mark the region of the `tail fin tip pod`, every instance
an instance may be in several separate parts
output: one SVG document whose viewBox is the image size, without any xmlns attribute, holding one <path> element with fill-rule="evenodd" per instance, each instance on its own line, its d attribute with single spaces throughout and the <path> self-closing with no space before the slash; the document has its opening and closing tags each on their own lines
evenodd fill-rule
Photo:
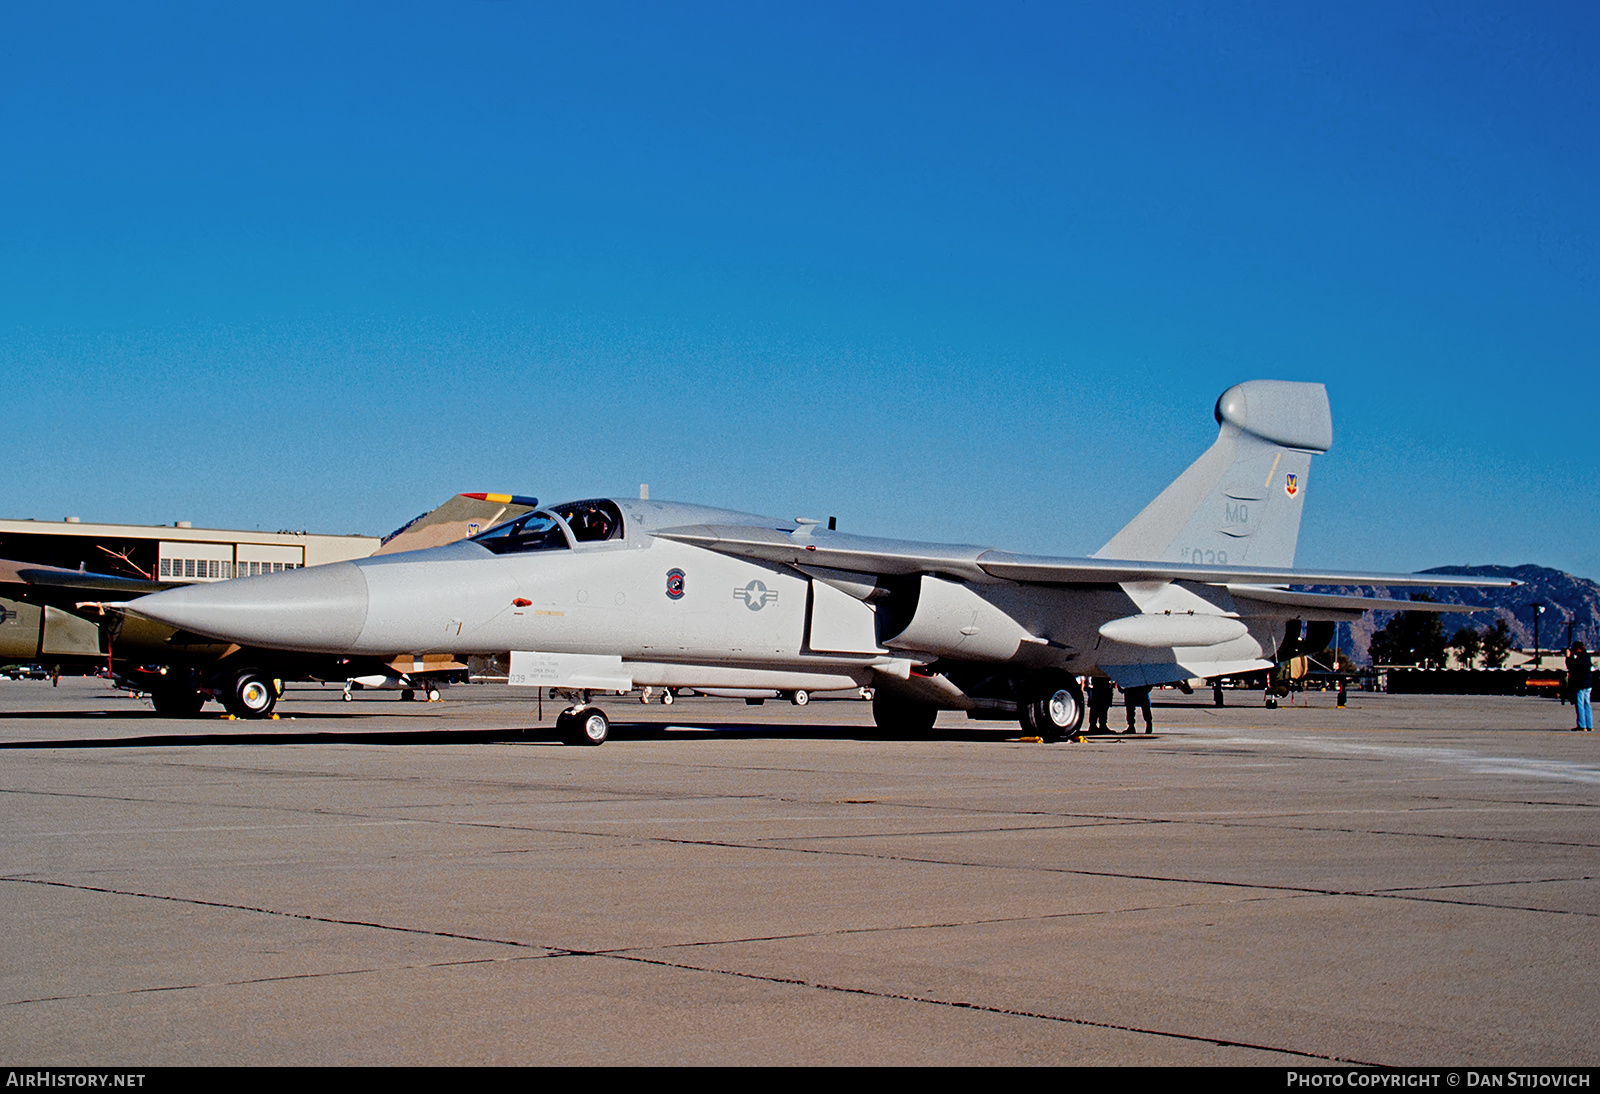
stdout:
<svg viewBox="0 0 1600 1094">
<path fill-rule="evenodd" d="M 1318 383 L 1258 380 L 1235 385 L 1220 395 L 1214 411 L 1220 428 L 1216 442 L 1094 556 L 1098 558 L 1292 568 L 1311 456 L 1328 450 L 1332 443 L 1331 414 L 1325 387 Z"/>
</svg>

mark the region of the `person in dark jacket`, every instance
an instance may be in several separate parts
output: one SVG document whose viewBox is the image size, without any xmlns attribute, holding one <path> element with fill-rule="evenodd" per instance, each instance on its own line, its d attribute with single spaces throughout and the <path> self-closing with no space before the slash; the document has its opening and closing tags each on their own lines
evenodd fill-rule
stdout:
<svg viewBox="0 0 1600 1094">
<path fill-rule="evenodd" d="M 1091 678 L 1089 695 L 1090 733 L 1109 733 L 1108 718 L 1109 710 L 1113 702 L 1113 683 L 1108 677 L 1096 676 Z"/>
<path fill-rule="evenodd" d="M 1150 697 L 1151 688 L 1147 686 L 1137 686 L 1124 689 L 1124 702 L 1127 720 L 1127 733 L 1134 733 L 1136 724 L 1135 716 L 1136 710 L 1142 710 L 1146 734 L 1152 732 L 1152 723 Z"/>
<path fill-rule="evenodd" d="M 1568 686 L 1572 696 L 1577 715 L 1577 724 L 1574 731 L 1592 732 L 1593 724 L 1591 693 L 1593 678 L 1591 657 L 1582 641 L 1573 643 L 1567 657 L 1568 675 Z"/>
</svg>

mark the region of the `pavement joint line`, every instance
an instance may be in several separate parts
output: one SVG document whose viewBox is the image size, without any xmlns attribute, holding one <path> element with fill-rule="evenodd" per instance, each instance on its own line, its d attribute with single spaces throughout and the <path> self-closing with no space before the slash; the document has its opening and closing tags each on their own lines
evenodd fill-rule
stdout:
<svg viewBox="0 0 1600 1094">
<path fill-rule="evenodd" d="M 1600 808 L 1600 802 L 1574 801 L 1523 800 L 1517 799 L 1483 798 L 1463 796 L 1458 800 L 1482 802 L 1505 805 L 1541 806 L 1587 809 Z M 1452 799 L 1439 798 L 1438 800 L 1444 801 Z"/>
<path fill-rule="evenodd" d="M 760 837 L 761 844 L 775 844 L 787 841 L 908 838 L 914 837 L 980 835 L 1004 833 L 1021 833 L 1067 831 L 1087 828 L 1120 827 L 1141 822 L 1095 821 L 1084 821 L 1071 824 L 1052 824 L 1022 825 L 967 829 L 917 830 L 898 832 L 875 832 L 795 835 Z"/>
<path fill-rule="evenodd" d="M 1534 846 L 1567 846 L 1590 849 L 1600 844 L 1509 837 L 1309 825 L 1284 825 L 1256 821 L 1186 818 L 1135 817 L 1040 810 L 1000 810 L 887 801 L 872 803 L 912 809 L 942 808 L 948 811 L 988 815 L 1037 816 L 1121 824 L 1188 824 L 1204 826 L 1252 828 L 1425 839 L 1495 842 Z M 129 797 L 60 791 L 41 791 L 0 788 L 0 793 L 84 798 L 161 805 L 221 806 L 242 809 L 269 809 L 293 813 L 308 812 L 298 808 L 252 803 L 195 802 L 181 799 Z M 602 804 L 618 800 L 703 801 L 761 801 L 773 799 L 768 794 L 716 795 L 618 795 L 565 802 L 559 804 Z M 515 830 L 546 831 L 537 827 L 453 819 L 412 818 L 413 823 L 439 823 Z M 368 814 L 318 809 L 308 811 L 317 815 L 364 817 Z M 807 838 L 825 839 L 845 837 L 821 835 Z M 801 804 L 834 805 L 838 802 L 817 802 Z M 592 793 L 592 788 L 564 787 Z M 1060 826 L 1065 827 L 1091 827 L 1095 824 Z M 400 781 L 418 781 L 412 776 Z M 583 833 L 600 836 L 606 833 Z"/>
<path fill-rule="evenodd" d="M 1311 895 L 1363 897 L 1404 900 L 1537 913 L 1600 917 L 1600 913 L 1566 909 L 1553 909 L 1409 895 L 1400 890 L 1340 890 L 1266 883 L 1183 878 L 1104 871 L 1092 871 L 1068 867 L 1047 867 L 1011 864 L 1001 865 L 910 856 L 873 854 L 817 848 L 793 847 L 767 841 L 755 844 L 626 833 L 600 832 L 589 830 L 531 826 L 432 818 L 396 818 L 382 820 L 386 824 L 437 824 L 598 838 L 638 840 L 693 846 L 706 846 L 746 850 L 773 850 L 785 852 L 867 858 L 982 869 L 1008 869 L 1184 884 L 1196 884 L 1293 892 Z M 1107 822 L 1218 825 L 1226 827 L 1281 827 L 1243 824 L 1237 822 L 1202 822 L 1166 819 L 1111 817 L 1086 814 L 1030 813 L 1026 815 L 1079 817 Z M 1327 831 L 1338 834 L 1420 835 L 1416 833 L 1405 833 L 1342 828 L 1322 829 L 1290 826 L 1291 830 Z M 315 815 L 340 816 L 375 820 L 365 814 L 327 811 L 319 809 L 309 811 Z M 1453 836 L 1423 833 L 1431 837 L 1469 840 L 1489 837 Z M 6 876 L 0 880 L 33 881 L 40 884 L 67 884 Z M 1425 892 L 1462 886 L 1442 885 L 1421 887 Z M 1548 841 L 1552 845 L 1586 847 L 1593 845 Z M 148 894 L 127 893 L 121 895 L 150 895 L 155 899 L 187 899 Z M 532 849 L 521 851 L 506 849 L 498 853 L 532 853 Z M 1097 827 L 1101 825 L 1067 825 L 1060 828 Z M 283 808 L 272 806 L 242 806 L 242 808 Z M 245 909 L 288 915 L 267 909 Z M 1024 831 L 1053 830 L 1049 827 L 1041 829 L 1018 829 Z M 1547 841 L 1519 841 L 1544 845 Z M 805 837 L 774 837 L 773 839 L 796 839 Z M 100 891 L 116 893 L 121 891 L 106 889 Z M 306 812 L 289 808 L 288 812 Z M 360 924 L 379 927 L 383 924 Z M 497 941 L 492 939 L 474 939 L 481 941 Z"/>
<path fill-rule="evenodd" d="M 1515 837 L 1485 836 L 1359 828 L 1344 826 L 1285 825 L 1233 820 L 1208 820 L 1189 818 L 1136 817 L 1050 811 L 1013 811 L 972 809 L 972 813 L 983 815 L 1033 816 L 1080 821 L 1084 823 L 994 829 L 950 830 L 949 834 L 982 833 L 997 831 L 1042 831 L 1144 824 L 1250 828 L 1318 833 L 1510 843 L 1519 845 L 1569 847 L 1589 849 L 1600 845 L 1567 841 L 1523 839 Z M 662 837 L 462 819 L 460 818 L 412 818 L 423 823 L 535 832 L 551 832 L 599 837 L 657 839 Z M 850 836 L 824 835 L 765 837 L 770 840 L 816 839 L 839 839 Z M 880 838 L 897 835 L 918 835 L 914 832 L 864 835 L 858 838 Z M 952 812 L 968 812 L 957 807 Z"/>
<path fill-rule="evenodd" d="M 1370 1067 L 1384 1066 L 1373 1062 L 1306 1050 L 1267 1045 L 1235 1039 L 1142 1027 L 1126 1024 L 998 1006 L 994 1005 L 818 982 L 804 979 L 694 965 L 620 953 L 573 951 L 574 956 L 591 956 L 752 980 L 763 982 L 880 999 L 976 1011 L 995 1015 L 1044 1021 L 1215 1045 L 1219 1047 L 1244 1049 Z"/>
<path fill-rule="evenodd" d="M 564 952 L 564 947 L 551 947 L 540 944 L 433 929 L 402 926 L 363 920 L 348 919 L 204 899 L 93 886 L 56 880 L 11 875 L 0 877 L 0 882 L 36 885 L 103 894 L 163 901 L 235 911 L 242 911 L 297 920 L 344 926 L 353 926 L 462 941 L 477 942 L 559 952 Z"/>
<path fill-rule="evenodd" d="M 1537 846 L 1571 847 L 1589 849 L 1600 847 L 1595 843 L 1513 837 L 1453 833 L 1411 832 L 1396 830 L 1356 828 L 1352 827 L 1278 824 L 1244 821 L 1208 821 L 1183 819 L 1166 821 L 1165 823 L 1214 826 L 1337 834 L 1405 837 L 1476 842 L 1504 843 Z"/>
<path fill-rule="evenodd" d="M 1596 880 L 1592 874 L 1566 877 L 1517 879 L 1502 881 L 1486 881 L 1387 888 L 1373 891 L 1380 894 L 1401 893 L 1417 891 L 1432 891 L 1452 889 L 1477 888 L 1544 884 Z"/>
<path fill-rule="evenodd" d="M 739 938 L 702 940 L 641 946 L 619 947 L 593 952 L 597 956 L 617 955 L 643 951 L 700 948 L 864 934 L 892 933 L 906 931 L 945 930 L 1013 923 L 1033 923 L 1056 919 L 1077 918 L 1195 908 L 1211 908 L 1259 902 L 1305 899 L 1305 894 L 1277 894 L 1226 901 L 1197 901 L 1068 912 L 1042 913 L 1038 915 L 999 917 L 947 922 L 835 928 L 826 930 Z"/>
<path fill-rule="evenodd" d="M 13 1006 L 148 994 L 245 986 L 300 980 L 366 975 L 429 969 L 547 959 L 566 955 L 561 952 L 552 953 L 403 964 L 377 967 L 288 974 L 203 983 L 164 985 L 3 1001 L 0 1006 Z"/>
<path fill-rule="evenodd" d="M 1566 909 L 1553 909 L 1411 895 L 1395 890 L 1339 890 L 1271 883 L 1168 877 L 1066 867 L 1047 867 L 1011 864 L 1001 865 L 910 856 L 873 854 L 829 849 L 785 846 L 772 842 L 753 844 L 626 833 L 598 832 L 589 830 L 528 826 L 432 818 L 406 818 L 410 823 L 473 827 L 599 838 L 638 840 L 692 846 L 705 846 L 744 850 L 773 850 L 784 852 L 866 858 L 968 868 L 1018 870 L 1182 884 L 1208 885 L 1300 893 L 1308 895 L 1361 897 L 1402 900 L 1533 913 L 1600 917 L 1600 913 Z M 1129 818 L 1101 817 L 1079 814 L 1066 815 L 1113 821 L 1129 821 Z M 364 817 L 363 813 L 330 813 L 314 810 L 317 815 Z M 1330 829 L 1338 834 L 1371 834 L 1358 829 Z M 1155 819 L 1148 823 L 1211 823 Z M 1428 886 L 1426 892 L 1454 886 Z M 275 914 L 293 914 L 273 912 L 269 909 L 249 909 Z M 1252 827 L 1229 821 L 1227 826 Z M 155 899 L 184 899 L 156 895 Z M 1375 833 L 1379 834 L 1414 835 L 1410 833 Z M 0 878 L 0 880 L 32 880 L 16 878 Z M 1054 813 L 1029 815 L 1063 816 Z M 385 927 L 381 924 L 360 924 L 370 926 Z M 67 884 L 63 883 L 36 882 L 42 884 Z M 481 941 L 497 941 L 492 939 L 473 939 Z M 1086 827 L 1078 824 L 1067 828 Z M 520 853 L 508 850 L 499 853 Z"/>
<path fill-rule="evenodd" d="M 1352 897 L 1401 900 L 1544 914 L 1600 917 L 1600 913 L 1566 909 L 1554 909 L 1410 895 L 1400 892 L 1381 890 L 1345 890 L 1273 883 L 1150 875 L 1113 871 L 1089 870 L 1083 868 L 973 862 L 817 848 L 785 847 L 770 844 L 757 846 L 721 841 L 708 841 L 663 837 L 641 837 L 662 842 L 753 850 L 772 850 L 795 853 L 852 857 L 955 867 L 1036 872 L 1190 885 L 1200 885 L 1296 893 L 1313 896 Z"/>
<path fill-rule="evenodd" d="M 6 877 L 0 880 L 29 884 L 251 912 L 306 921 L 371 928 L 445 938 L 538 949 L 545 952 L 522 958 L 591 957 L 808 988 L 815 990 L 989 1013 L 1001 1016 L 1031 1019 L 1308 1058 L 1367 1066 L 1379 1065 L 1346 1057 L 1225 1038 L 1140 1027 L 1126 1024 L 1037 1012 L 985 1004 L 815 982 L 803 979 L 700 966 L 616 951 L 574 949 L 356 920 L 327 917 L 193 898 L 110 889 L 49 880 Z M 241 986 L 250 984 L 384 971 L 378 969 L 254 978 L 211 985 L 171 985 L 83 995 L 7 1001 L 6 1006 L 84 998 L 199 989 L 210 986 Z M 398 967 L 397 971 L 406 969 L 493 963 L 500 959 L 476 959 Z"/>
</svg>

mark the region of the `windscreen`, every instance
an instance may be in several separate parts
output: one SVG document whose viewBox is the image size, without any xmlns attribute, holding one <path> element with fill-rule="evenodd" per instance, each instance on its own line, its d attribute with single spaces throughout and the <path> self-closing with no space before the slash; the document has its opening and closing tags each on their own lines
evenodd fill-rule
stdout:
<svg viewBox="0 0 1600 1094">
<path fill-rule="evenodd" d="M 558 522 L 544 511 L 531 513 L 497 526 L 477 536 L 471 540 L 499 554 L 558 549 L 566 549 L 570 546 Z"/>
</svg>

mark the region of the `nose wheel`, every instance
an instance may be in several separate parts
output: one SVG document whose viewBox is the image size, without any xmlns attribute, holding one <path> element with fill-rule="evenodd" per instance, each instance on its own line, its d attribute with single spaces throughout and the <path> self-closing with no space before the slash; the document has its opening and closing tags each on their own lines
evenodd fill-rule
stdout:
<svg viewBox="0 0 1600 1094">
<path fill-rule="evenodd" d="M 220 697 L 227 711 L 239 718 L 260 719 L 269 717 L 276 704 L 279 689 L 275 682 L 253 669 L 239 672 L 223 689 Z"/>
<path fill-rule="evenodd" d="M 609 735 L 609 722 L 604 712 L 597 707 L 575 707 L 567 710 L 558 716 L 556 723 L 558 737 L 565 744 L 577 746 L 598 746 L 605 743 Z"/>
</svg>

